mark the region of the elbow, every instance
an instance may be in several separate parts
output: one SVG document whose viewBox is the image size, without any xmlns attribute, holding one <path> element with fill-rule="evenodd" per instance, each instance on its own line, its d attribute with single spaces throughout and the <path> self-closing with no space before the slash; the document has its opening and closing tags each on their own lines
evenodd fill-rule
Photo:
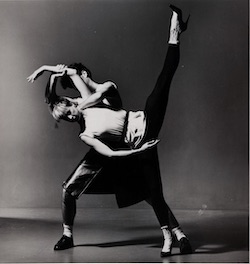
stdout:
<svg viewBox="0 0 250 264">
<path fill-rule="evenodd" d="M 116 90 L 117 88 L 117 87 L 115 83 L 111 81 L 109 81 L 107 82 L 108 86 L 108 90 L 112 88 L 113 86 Z"/>
<path fill-rule="evenodd" d="M 110 151 L 109 151 L 104 152 L 100 153 L 107 157 L 109 158 L 113 158 L 115 156 L 113 151 L 112 150 Z"/>
<path fill-rule="evenodd" d="M 112 158 L 116 156 L 114 151 L 110 149 L 95 149 L 96 151 L 100 153 L 100 154 L 105 156 L 109 158 Z"/>
</svg>

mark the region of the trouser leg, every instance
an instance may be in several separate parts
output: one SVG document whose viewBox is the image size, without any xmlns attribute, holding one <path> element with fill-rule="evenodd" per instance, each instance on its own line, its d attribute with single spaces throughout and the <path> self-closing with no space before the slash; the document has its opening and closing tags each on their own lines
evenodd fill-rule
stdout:
<svg viewBox="0 0 250 264">
<path fill-rule="evenodd" d="M 146 180 L 150 195 L 146 201 L 152 206 L 154 211 L 161 226 L 167 225 L 172 227 L 171 228 L 178 226 L 178 223 L 172 212 L 169 207 L 165 201 L 163 193 L 158 156 L 157 147 L 152 149 L 145 152 L 141 154 L 141 158 L 143 163 L 143 172 L 145 176 L 145 180 Z"/>
<path fill-rule="evenodd" d="M 70 194 L 64 189 L 63 188 L 62 203 L 62 210 L 63 224 L 70 226 L 73 226 L 76 213 L 76 198 L 74 197 Z"/>
<path fill-rule="evenodd" d="M 152 207 L 155 213 L 160 224 L 160 226 L 167 226 L 170 228 L 168 229 L 173 229 L 179 226 L 179 224 L 172 211 L 167 204 L 164 199 L 163 195 L 158 195 L 158 197 L 152 197 L 146 200 Z"/>
<path fill-rule="evenodd" d="M 72 230 L 76 213 L 76 201 L 80 196 L 88 187 L 101 170 L 102 168 L 102 161 L 99 154 L 92 150 L 90 150 L 81 161 L 76 168 L 69 178 L 65 181 L 63 185 L 62 204 L 62 215 L 63 219 L 64 233 L 68 233 Z"/>
<path fill-rule="evenodd" d="M 146 137 L 147 139 L 156 138 L 158 135 L 162 126 L 163 121 L 165 116 L 166 109 L 168 102 L 169 93 L 172 80 L 179 63 L 180 53 L 179 49 L 179 45 L 169 45 L 168 49 L 162 70 L 158 78 L 155 86 L 152 92 L 149 96 L 146 102 L 145 109 L 147 120 L 147 132 Z"/>
</svg>

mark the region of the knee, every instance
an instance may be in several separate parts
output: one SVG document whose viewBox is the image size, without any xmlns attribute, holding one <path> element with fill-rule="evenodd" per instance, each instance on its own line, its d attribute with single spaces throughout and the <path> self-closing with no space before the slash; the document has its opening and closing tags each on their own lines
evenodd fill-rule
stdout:
<svg viewBox="0 0 250 264">
<path fill-rule="evenodd" d="M 65 190 L 63 187 L 62 198 L 62 199 L 65 203 L 65 201 L 73 201 L 74 200 L 75 202 L 76 198 L 75 197 L 71 195 L 72 194 L 68 192 L 66 188 Z"/>
</svg>

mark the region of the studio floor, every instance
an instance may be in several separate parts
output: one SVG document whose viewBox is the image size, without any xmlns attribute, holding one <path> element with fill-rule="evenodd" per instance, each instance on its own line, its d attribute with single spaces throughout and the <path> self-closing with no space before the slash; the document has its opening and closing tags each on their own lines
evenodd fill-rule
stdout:
<svg viewBox="0 0 250 264">
<path fill-rule="evenodd" d="M 160 254 L 162 243 L 162 235 L 155 217 L 151 209 L 140 209 L 131 207 L 127 209 L 94 208 L 78 209 L 74 231 L 74 239 L 75 247 L 67 250 L 55 252 L 53 246 L 61 236 L 61 209 L 0 209 L 0 263 L 67 263 L 71 262 L 78 263 L 112 263 L 116 262 L 163 263 L 249 263 L 248 226 L 248 211 L 216 211 L 202 210 L 192 211 L 174 210 L 175 215 L 188 235 L 194 250 L 194 254 L 180 255 L 178 245 L 174 244 L 172 257 L 161 258 Z"/>
</svg>

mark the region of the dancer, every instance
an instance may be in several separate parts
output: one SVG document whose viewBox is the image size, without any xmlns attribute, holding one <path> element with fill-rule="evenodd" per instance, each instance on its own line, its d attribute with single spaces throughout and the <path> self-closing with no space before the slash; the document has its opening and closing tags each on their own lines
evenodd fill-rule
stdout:
<svg viewBox="0 0 250 264">
<path fill-rule="evenodd" d="M 80 123 L 84 122 L 80 136 L 83 141 L 101 154 L 101 157 L 113 157 L 128 156 L 140 152 L 139 159 L 144 164 L 142 173 L 144 180 L 145 193 L 144 197 L 152 206 L 160 223 L 164 236 L 164 245 L 161 254 L 163 256 L 167 256 L 171 254 L 172 242 L 172 232 L 180 242 L 180 247 L 181 253 L 191 253 L 192 250 L 188 240 L 180 228 L 178 223 L 165 201 L 163 195 L 159 167 L 156 144 L 158 135 L 161 128 L 165 113 L 168 100 L 168 96 L 171 82 L 179 62 L 179 37 L 181 33 L 186 30 L 187 22 L 183 24 L 181 10 L 171 5 L 173 12 L 170 30 L 169 47 L 162 71 L 158 79 L 154 89 L 147 101 L 144 111 L 133 112 L 129 112 L 122 109 L 116 110 L 109 108 L 101 108 L 96 104 L 103 100 L 108 89 L 101 89 L 76 106 L 70 99 L 57 97 L 53 92 L 53 88 L 57 77 L 63 73 L 55 74 L 51 76 L 49 86 L 53 100 L 50 101 L 52 114 L 55 119 L 63 119 L 69 121 L 77 121 Z M 64 249 L 73 246 L 72 229 L 73 222 L 67 224 L 65 216 L 64 219 L 64 235 L 60 241 L 56 245 L 55 249 Z M 85 84 L 90 84 L 92 81 L 87 72 L 83 71 L 84 74 L 80 80 L 80 75 L 73 74 L 69 68 L 64 70 L 76 86 Z M 69 187 L 77 184 L 74 173 L 65 186 L 65 196 L 71 196 L 71 201 L 78 197 L 79 193 L 74 193 Z M 122 144 L 127 145 L 127 149 L 113 149 L 112 144 Z M 72 204 L 72 214 L 74 219 L 75 211 L 75 203 Z M 103 122 L 108 115 L 109 122 Z M 80 178 L 78 176 L 78 188 Z"/>
</svg>

